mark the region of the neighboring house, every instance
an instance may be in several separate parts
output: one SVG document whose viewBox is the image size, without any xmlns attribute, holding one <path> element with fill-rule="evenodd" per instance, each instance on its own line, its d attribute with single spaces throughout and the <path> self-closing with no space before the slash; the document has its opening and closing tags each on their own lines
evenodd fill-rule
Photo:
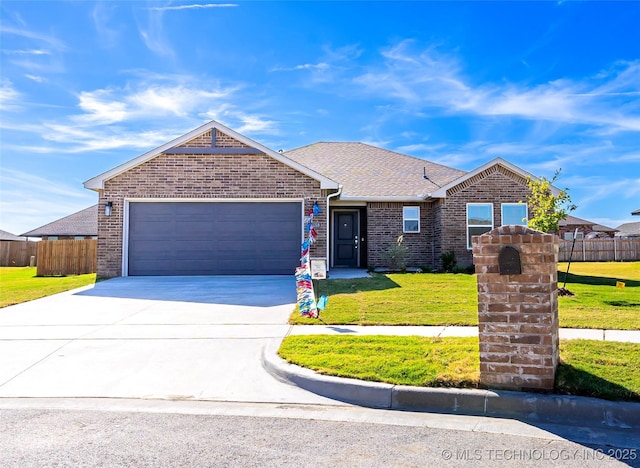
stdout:
<svg viewBox="0 0 640 468">
<path fill-rule="evenodd" d="M 37 242 L 28 242 L 27 237 L 20 237 L 6 231 L 0 230 L 0 266 L 5 266 L 20 267 L 35 264 L 35 258 L 37 251 Z M 31 256 L 34 256 L 34 261 L 32 262 Z"/>
<path fill-rule="evenodd" d="M 8 232 L 3 230 L 0 230 L 0 241 L 23 241 L 23 242 L 27 240 L 26 237 L 21 237 Z"/>
<path fill-rule="evenodd" d="M 635 215 L 640 215 L 640 209 L 634 211 L 630 214 Z"/>
<path fill-rule="evenodd" d="M 311 257 L 327 259 L 329 267 L 376 267 L 387 265 L 386 253 L 402 234 L 409 266 L 439 267 L 442 253 L 454 250 L 460 265 L 472 264 L 471 236 L 481 234 L 503 224 L 525 224 L 527 217 L 528 173 L 501 159 L 493 160 L 469 173 L 361 143 L 318 143 L 283 153 L 274 151 L 216 122 L 212 121 L 178 138 L 89 180 L 83 185 L 99 193 L 98 226 L 98 275 L 105 277 L 130 275 L 288 274 L 292 274 L 300 260 L 300 246 L 304 233 L 304 216 L 316 203 L 323 211 L 313 219 L 319 236 L 311 248 Z"/>
<path fill-rule="evenodd" d="M 617 231 L 615 235 L 617 237 L 621 237 L 625 238 L 632 237 L 640 237 L 640 222 L 634 222 L 630 223 L 625 223 L 621 225 L 616 228 Z"/>
<path fill-rule="evenodd" d="M 560 221 L 558 235 L 561 239 L 568 240 L 573 240 L 575 234 L 577 240 L 599 238 L 612 238 L 616 232 L 616 229 L 611 228 L 586 220 L 569 215 L 565 219 Z"/>
<path fill-rule="evenodd" d="M 90 207 L 35 229 L 25 233 L 21 236 L 30 237 L 38 237 L 44 240 L 67 240 L 96 239 L 98 235 L 98 205 L 94 205 Z"/>
</svg>

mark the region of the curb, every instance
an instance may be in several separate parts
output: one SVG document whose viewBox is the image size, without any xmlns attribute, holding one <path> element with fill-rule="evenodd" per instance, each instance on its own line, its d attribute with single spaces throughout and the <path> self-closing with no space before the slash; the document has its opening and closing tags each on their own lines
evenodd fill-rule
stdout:
<svg viewBox="0 0 640 468">
<path fill-rule="evenodd" d="M 270 374 L 278 379 L 325 397 L 361 406 L 372 408 L 508 418 L 535 423 L 572 425 L 640 431 L 640 403 L 616 402 L 587 397 L 539 394 L 513 391 L 416 387 L 397 385 L 321 375 L 309 369 L 288 363 L 278 356 L 279 343 L 272 343 L 263 348 L 262 365 Z"/>
</svg>

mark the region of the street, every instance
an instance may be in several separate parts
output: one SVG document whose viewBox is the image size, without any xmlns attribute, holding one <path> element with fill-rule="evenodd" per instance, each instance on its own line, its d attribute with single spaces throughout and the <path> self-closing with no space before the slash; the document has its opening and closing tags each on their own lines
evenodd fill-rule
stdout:
<svg viewBox="0 0 640 468">
<path fill-rule="evenodd" d="M 42 409 L 28 401 L 15 400 L 11 405 L 5 400 L 0 408 L 0 467 L 75 466 L 297 466 L 313 467 L 332 466 L 460 466 L 491 467 L 557 466 L 568 467 L 640 466 L 640 448 L 608 446 L 590 446 L 568 441 L 550 432 L 513 422 L 488 418 L 396 412 L 352 407 L 330 407 L 317 405 L 259 404 L 199 402 L 149 402 L 125 404 L 107 400 L 74 404 L 68 400 L 41 402 Z"/>
</svg>

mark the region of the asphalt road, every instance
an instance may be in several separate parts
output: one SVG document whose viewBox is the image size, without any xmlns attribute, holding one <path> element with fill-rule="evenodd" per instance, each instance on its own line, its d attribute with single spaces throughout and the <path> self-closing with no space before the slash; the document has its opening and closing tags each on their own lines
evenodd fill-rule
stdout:
<svg viewBox="0 0 640 468">
<path fill-rule="evenodd" d="M 375 412 L 375 417 L 367 416 L 367 410 L 358 409 L 343 420 L 329 420 L 321 413 L 327 409 L 306 406 L 307 418 L 272 416 L 277 407 L 253 408 L 256 416 L 241 416 L 229 414 L 194 414 L 170 412 L 19 408 L 0 409 L 0 467 L 80 466 L 138 467 L 261 466 L 294 467 L 357 466 L 367 467 L 384 466 L 418 467 L 433 466 L 515 467 L 540 466 L 577 467 L 640 466 L 640 449 L 620 448 L 609 446 L 588 446 L 549 436 L 532 437 L 480 431 L 435 428 L 424 425 L 434 415 L 409 415 L 405 418 L 396 412 Z M 312 419 L 315 410 L 321 419 Z M 345 408 L 336 408 L 332 411 L 345 412 Z M 386 415 L 388 423 L 380 422 Z"/>
</svg>

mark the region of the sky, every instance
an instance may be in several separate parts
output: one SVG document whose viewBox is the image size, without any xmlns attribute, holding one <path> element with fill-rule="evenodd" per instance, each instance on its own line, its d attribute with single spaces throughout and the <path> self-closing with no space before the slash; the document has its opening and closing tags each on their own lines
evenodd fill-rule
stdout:
<svg viewBox="0 0 640 468">
<path fill-rule="evenodd" d="M 640 1 L 591 1 L 353 2 L 263 1 L 220 3 L 181 1 L 1 1 L 0 8 L 0 228 L 18 235 L 97 203 L 97 193 L 83 188 L 83 182 L 192 130 L 213 119 L 274 150 L 286 150 L 320 141 L 359 141 L 469 171 L 499 156 L 535 175 L 550 178 L 561 168 L 556 187 L 567 189 L 577 209 L 571 214 L 611 227 L 640 220 L 630 212 L 640 208 L 640 27 Z"/>
</svg>

